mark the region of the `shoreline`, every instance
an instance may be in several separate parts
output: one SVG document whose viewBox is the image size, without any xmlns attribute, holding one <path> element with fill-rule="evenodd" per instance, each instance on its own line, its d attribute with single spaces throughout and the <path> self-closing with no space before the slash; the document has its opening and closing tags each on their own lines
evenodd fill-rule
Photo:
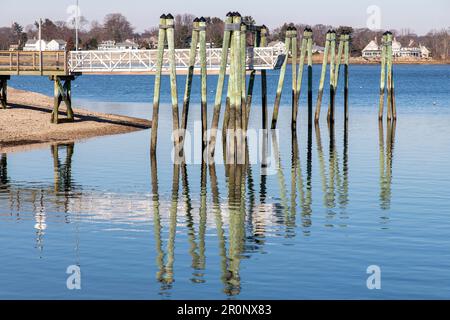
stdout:
<svg viewBox="0 0 450 320">
<path fill-rule="evenodd" d="M 15 89 L 10 87 L 8 91 L 8 109 L 0 109 L 0 153 L 7 153 L 25 151 L 42 147 L 53 144 L 62 144 L 104 136 L 128 133 L 151 128 L 151 121 L 144 119 L 112 114 L 91 111 L 80 108 L 74 108 L 75 122 L 65 122 L 66 110 L 64 104 L 60 107 L 61 124 L 50 124 L 50 117 L 53 107 L 53 98 L 36 92 Z"/>
</svg>

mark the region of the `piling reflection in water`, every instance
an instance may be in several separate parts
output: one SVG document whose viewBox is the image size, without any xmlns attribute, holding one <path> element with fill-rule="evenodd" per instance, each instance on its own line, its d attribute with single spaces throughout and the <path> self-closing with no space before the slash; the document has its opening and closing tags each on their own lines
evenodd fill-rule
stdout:
<svg viewBox="0 0 450 320">
<path fill-rule="evenodd" d="M 389 210 L 391 208 L 392 190 L 391 188 L 392 186 L 393 160 L 394 156 L 395 134 L 396 126 L 396 121 L 388 121 L 387 124 L 386 140 L 385 141 L 384 134 L 383 124 L 381 120 L 379 123 L 379 141 L 380 163 L 380 205 L 381 209 L 385 210 Z"/>
<path fill-rule="evenodd" d="M 152 230 L 156 255 L 156 279 L 162 296 L 170 296 L 174 289 L 179 268 L 189 268 L 190 280 L 195 286 L 209 282 L 208 271 L 217 266 L 208 265 L 208 257 L 215 255 L 219 257 L 219 278 L 222 283 L 224 293 L 229 296 L 238 296 L 244 289 L 242 271 L 243 264 L 255 254 L 265 252 L 268 238 L 274 236 L 289 239 L 300 236 L 309 237 L 314 229 L 314 222 L 324 218 L 326 227 L 338 226 L 345 227 L 347 222 L 346 211 L 349 204 L 349 158 L 348 125 L 343 126 L 343 143 L 337 143 L 334 126 L 329 126 L 325 140 L 320 125 L 309 126 L 304 142 L 294 133 L 291 137 L 290 158 L 281 152 L 276 131 L 268 135 L 265 140 L 273 149 L 276 170 L 273 176 L 263 174 L 267 165 L 236 164 L 217 167 L 213 164 L 202 163 L 195 179 L 189 177 L 190 168 L 185 164 L 171 164 L 171 176 L 158 180 L 158 163 L 155 153 L 150 157 L 151 191 L 149 199 L 135 202 L 118 194 L 112 196 L 116 202 L 107 206 L 107 210 L 120 214 L 135 211 L 136 206 L 140 206 L 141 217 L 123 215 L 121 222 L 132 218 L 140 222 L 150 220 L 153 226 Z M 2 153 L 0 161 L 0 202 L 9 201 L 10 216 L 32 211 L 35 226 L 36 244 L 41 256 L 44 257 L 45 234 L 51 232 L 47 227 L 50 212 L 64 212 L 63 222 L 70 224 L 91 218 L 83 217 L 82 212 L 87 212 L 99 219 L 99 202 L 81 187 L 74 183 L 72 165 L 75 149 L 74 144 L 51 145 L 50 152 L 53 168 L 53 183 L 25 188 L 8 174 L 8 156 Z M 380 205 L 383 210 L 389 211 L 392 198 L 391 191 L 395 134 L 395 122 L 388 129 L 385 141 L 383 127 L 379 127 L 380 161 Z M 187 251 L 181 252 L 174 250 L 182 238 L 186 239 Z M 207 253 L 208 241 L 217 241 L 217 251 Z M 75 227 L 77 260 L 79 261 L 79 230 Z M 176 261 L 185 261 L 186 255 L 191 264 L 176 266 Z M 245 145 L 245 158 L 249 160 L 249 146 Z M 127 208 L 121 205 L 128 200 L 134 205 Z M 116 223 L 105 214 L 104 221 Z M 226 173 L 224 177 L 218 174 L 218 169 Z M 208 238 L 206 234 L 211 233 L 215 238 Z M 167 188 L 161 187 L 171 180 Z M 106 196 L 100 193 L 99 198 Z"/>
</svg>

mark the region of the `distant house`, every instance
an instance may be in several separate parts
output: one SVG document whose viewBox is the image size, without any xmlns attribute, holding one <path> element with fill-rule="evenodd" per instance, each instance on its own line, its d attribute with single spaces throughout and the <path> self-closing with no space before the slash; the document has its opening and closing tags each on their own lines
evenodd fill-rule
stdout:
<svg viewBox="0 0 450 320">
<path fill-rule="evenodd" d="M 102 41 L 98 47 L 98 50 L 102 51 L 121 50 L 135 50 L 139 49 L 139 46 L 134 41 L 130 40 L 126 40 L 123 42 L 116 43 L 116 42 L 112 40 L 107 40 L 109 41 Z"/>
<path fill-rule="evenodd" d="M 109 40 L 107 41 L 102 41 L 98 46 L 98 50 L 103 51 L 112 50 L 116 50 L 116 46 L 115 41 Z"/>
<path fill-rule="evenodd" d="M 46 50 L 51 51 L 64 51 L 66 50 L 67 42 L 63 40 L 59 39 L 54 39 L 47 43 L 46 48 Z"/>
<path fill-rule="evenodd" d="M 412 40 L 407 47 L 402 47 L 401 43 L 394 38 L 392 44 L 393 57 L 399 58 L 403 57 L 406 58 L 411 58 L 426 59 L 430 57 L 431 53 L 429 49 L 421 45 L 416 46 Z M 373 39 L 362 51 L 362 56 L 369 59 L 372 58 L 381 58 L 382 46 L 378 45 L 376 37 L 374 41 Z"/>
<path fill-rule="evenodd" d="M 28 40 L 25 44 L 24 48 L 22 49 L 25 51 L 44 51 L 46 50 L 46 46 L 47 44 L 45 40 L 41 40 L 31 39 L 33 40 Z"/>
<path fill-rule="evenodd" d="M 19 49 L 19 44 L 11 44 L 9 48 L 9 51 L 18 51 Z"/>
<path fill-rule="evenodd" d="M 118 43 L 116 45 L 117 50 L 135 50 L 139 49 L 139 46 L 134 41 L 130 40 L 126 40 L 126 41 Z"/>
<path fill-rule="evenodd" d="M 377 58 L 381 57 L 381 49 L 377 42 L 377 38 L 373 39 L 375 40 L 370 41 L 368 45 L 362 50 L 362 56 L 365 58 Z"/>
</svg>

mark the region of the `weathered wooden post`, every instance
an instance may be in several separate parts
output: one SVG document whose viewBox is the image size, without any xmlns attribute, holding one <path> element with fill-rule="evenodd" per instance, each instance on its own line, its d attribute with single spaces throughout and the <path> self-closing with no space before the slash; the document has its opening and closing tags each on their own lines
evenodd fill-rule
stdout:
<svg viewBox="0 0 450 320">
<path fill-rule="evenodd" d="M 4 75 L 0 76 L 0 99 L 1 107 L 4 109 L 8 108 L 7 107 L 7 83 L 10 78 L 10 76 L 6 75 L 7 76 Z"/>
<path fill-rule="evenodd" d="M 384 33 L 382 38 L 382 42 L 381 47 L 382 47 L 381 58 L 381 70 L 380 89 L 379 110 L 379 120 L 381 121 L 383 118 L 385 90 L 386 76 L 385 71 L 386 73 L 387 50 L 386 46 L 387 40 L 387 35 L 388 34 Z"/>
<path fill-rule="evenodd" d="M 221 62 L 218 80 L 214 107 L 212 123 L 211 128 L 211 133 L 209 145 L 209 153 L 212 161 L 214 154 L 217 134 L 217 130 L 220 116 L 220 112 L 222 101 L 223 89 L 227 66 L 228 58 L 228 51 L 230 47 L 231 30 L 232 21 L 233 17 L 231 12 L 229 12 L 226 17 L 225 22 L 225 28 L 222 49 Z M 228 114 L 227 110 L 224 114 Z"/>
<path fill-rule="evenodd" d="M 393 37 L 392 32 L 388 31 L 386 41 L 387 39 L 387 46 L 386 50 L 387 58 L 386 56 L 387 62 L 387 92 L 388 96 L 387 107 L 388 108 L 387 117 L 388 121 L 391 121 L 392 119 L 393 110 L 392 105 L 393 100 L 392 95 L 392 90 L 393 86 L 392 82 L 393 68 L 393 51 L 392 47 Z"/>
<path fill-rule="evenodd" d="M 298 36 L 296 27 L 292 26 L 291 29 L 291 38 L 292 36 L 291 45 L 292 49 L 291 50 L 291 55 L 292 77 L 292 90 L 291 97 L 292 95 L 291 114 L 292 117 L 291 122 L 291 126 L 292 130 L 296 129 L 297 111 L 298 106 L 298 102 L 297 77 L 297 62 L 298 58 L 297 49 L 297 38 Z"/>
<path fill-rule="evenodd" d="M 177 89 L 176 66 L 175 52 L 174 31 L 174 17 L 170 14 L 166 15 L 167 37 L 169 56 L 169 63 L 170 83 L 171 87 L 172 109 L 173 135 L 175 147 L 179 144 L 179 121 L 178 98 Z"/>
<path fill-rule="evenodd" d="M 247 126 L 247 109 L 246 82 L 246 78 L 247 46 L 247 28 L 246 24 L 242 21 L 241 23 L 240 46 L 240 60 L 241 90 L 241 119 L 242 125 L 241 125 L 243 142 L 245 142 L 244 135 L 245 137 L 245 133 Z"/>
<path fill-rule="evenodd" d="M 228 80 L 229 84 L 230 106 L 229 119 L 226 129 L 227 133 L 227 153 L 226 160 L 228 165 L 235 163 L 235 145 L 236 141 L 235 137 L 236 123 L 236 107 L 237 103 L 236 96 L 236 61 L 236 31 L 237 27 L 236 22 L 236 12 L 232 12 L 232 23 L 230 26 L 231 30 L 230 51 L 230 57 L 229 76 Z M 239 27 L 239 33 L 240 31 L 240 25 Z"/>
<path fill-rule="evenodd" d="M 236 12 L 234 19 L 237 29 L 234 33 L 235 33 L 234 62 L 234 71 L 235 83 L 233 81 L 234 87 L 236 118 L 235 132 L 236 140 L 237 160 L 240 160 L 243 153 L 242 148 L 243 143 L 242 138 L 243 119 L 242 100 L 241 89 L 242 91 L 242 70 L 241 66 L 242 62 L 241 57 L 241 23 L 242 19 L 240 14 Z"/>
<path fill-rule="evenodd" d="M 191 91 L 192 87 L 192 82 L 194 71 L 197 52 L 197 48 L 199 37 L 199 19 L 195 18 L 193 22 L 193 28 L 192 32 L 188 71 L 186 80 L 184 97 L 183 101 L 182 118 L 181 124 L 182 134 L 180 137 L 182 145 L 184 142 L 184 136 L 187 129 L 187 124 L 189 111 Z"/>
<path fill-rule="evenodd" d="M 391 91 L 392 99 L 391 97 L 392 103 L 392 112 L 393 120 L 396 121 L 397 119 L 396 101 L 395 94 L 394 80 L 394 76 L 393 69 L 392 70 L 392 87 Z"/>
<path fill-rule="evenodd" d="M 303 35 L 300 52 L 300 56 L 298 76 L 296 82 L 296 99 L 293 108 L 292 113 L 293 111 L 292 118 L 293 122 L 292 123 L 292 130 L 296 129 L 298 115 L 299 101 L 301 94 L 301 90 L 303 79 L 303 74 L 305 62 L 305 58 L 307 53 L 307 49 L 308 39 L 309 33 L 305 27 L 305 29 Z"/>
<path fill-rule="evenodd" d="M 344 51 L 344 64 L 345 62 L 344 71 L 345 82 L 344 85 L 344 113 L 345 121 L 348 121 L 349 115 L 349 67 L 350 45 L 350 34 L 346 32 L 345 36 Z"/>
<path fill-rule="evenodd" d="M 291 45 L 292 34 L 291 27 L 288 27 L 286 31 L 285 41 L 286 57 L 284 62 L 281 68 L 280 73 L 277 89 L 274 108 L 273 112 L 271 128 L 272 130 L 276 129 L 279 110 L 281 99 L 282 92 L 288 61 Z"/>
<path fill-rule="evenodd" d="M 245 130 L 249 129 L 248 128 L 251 107 L 253 95 L 253 91 L 255 80 L 256 74 L 256 70 L 251 70 L 249 78 L 249 82 L 248 87 L 246 101 L 246 123 Z M 254 31 L 254 36 L 255 36 L 253 45 L 255 49 L 256 48 L 261 46 L 261 30 L 256 30 L 258 31 Z"/>
<path fill-rule="evenodd" d="M 159 109 L 160 98 L 161 80 L 164 50 L 165 46 L 166 30 L 166 16 L 164 13 L 160 18 L 159 32 L 158 37 L 158 49 L 156 67 L 155 82 L 154 86 L 153 107 L 152 121 L 151 138 L 151 152 L 153 155 L 156 151 L 158 127 Z"/>
<path fill-rule="evenodd" d="M 308 26 L 305 30 L 305 36 L 307 39 L 308 62 L 308 126 L 312 131 L 313 107 L 313 96 L 312 92 L 313 80 L 313 38 L 312 40 L 313 34 L 312 29 Z"/>
<path fill-rule="evenodd" d="M 207 121 L 207 69 L 206 46 L 206 19 L 201 16 L 199 24 L 200 48 L 200 54 L 201 76 L 201 108 L 202 130 L 202 152 L 206 148 L 207 142 L 207 126 L 208 128 Z"/>
<path fill-rule="evenodd" d="M 320 82 L 319 86 L 319 90 L 317 99 L 316 108 L 315 118 L 315 122 L 318 123 L 320 119 L 320 114 L 322 101 L 324 86 L 327 68 L 328 60 L 328 56 L 329 52 L 331 35 L 332 31 L 330 30 L 329 30 L 326 35 L 326 40 L 324 52 Z"/>
<path fill-rule="evenodd" d="M 262 111 L 262 126 L 263 130 L 267 130 L 268 126 L 268 120 L 267 99 L 267 74 L 266 70 L 261 70 L 261 79 Z M 261 31 L 261 39 L 260 46 L 264 48 L 267 44 L 267 34 L 268 30 L 266 26 L 264 25 L 263 24 Z"/>
<path fill-rule="evenodd" d="M 53 110 L 51 116 L 51 123 L 58 124 L 59 122 L 59 107 L 62 101 L 65 103 L 67 112 L 67 121 L 74 121 L 74 116 L 72 108 L 71 95 L 71 81 L 73 81 L 75 77 L 73 76 L 59 76 L 53 75 L 55 76 L 50 76 L 50 80 L 54 82 L 54 99 Z M 64 80 L 64 84 L 60 83 Z"/>
<path fill-rule="evenodd" d="M 333 124 L 334 124 L 335 96 L 335 73 L 336 51 L 336 32 L 333 30 L 330 36 L 330 102 L 328 116 L 328 123 Z"/>
</svg>

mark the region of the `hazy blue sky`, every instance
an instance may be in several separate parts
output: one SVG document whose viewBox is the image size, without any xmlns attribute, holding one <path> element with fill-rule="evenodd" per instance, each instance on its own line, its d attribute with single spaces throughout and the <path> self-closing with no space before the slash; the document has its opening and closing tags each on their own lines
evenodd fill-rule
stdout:
<svg viewBox="0 0 450 320">
<path fill-rule="evenodd" d="M 298 22 L 312 24 L 352 25 L 358 27 L 364 27 L 368 18 L 367 8 L 372 5 L 378 5 L 381 10 L 381 29 L 392 29 L 409 28 L 421 35 L 434 28 L 450 27 L 450 0 L 434 0 L 430 1 L 416 0 L 325 0 L 302 1 L 296 0 L 230 0 L 226 1 L 202 0 L 162 0 L 158 1 L 138 0 L 79 0 L 82 13 L 89 21 L 96 20 L 102 21 L 105 14 L 119 12 L 126 15 L 138 32 L 157 24 L 158 18 L 161 13 L 191 13 L 196 15 L 215 16 L 223 17 L 230 10 L 239 11 L 243 14 L 253 16 L 259 24 L 265 24 L 272 28 L 277 26 L 284 22 Z M 0 26 L 9 26 L 13 20 L 25 25 L 29 24 L 40 17 L 46 17 L 56 20 L 66 20 L 69 16 L 66 11 L 69 5 L 75 4 L 75 0 L 24 0 L 20 1 L 9 1 L 7 6 L 2 6 L 0 18 Z"/>
</svg>

